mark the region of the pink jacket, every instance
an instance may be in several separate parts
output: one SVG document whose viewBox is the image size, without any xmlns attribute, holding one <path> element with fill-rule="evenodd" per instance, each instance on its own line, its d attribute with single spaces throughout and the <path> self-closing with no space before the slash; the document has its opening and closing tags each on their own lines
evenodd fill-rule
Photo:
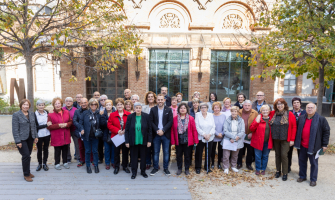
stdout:
<svg viewBox="0 0 335 200">
<path fill-rule="evenodd" d="M 66 109 L 62 109 L 62 113 L 57 113 L 54 109 L 54 112 L 48 114 L 48 122 L 51 121 L 53 125 L 46 127 L 50 130 L 51 138 L 51 146 L 61 146 L 66 145 L 71 143 L 71 137 L 70 128 L 72 124 L 72 120 L 69 113 Z M 60 128 L 59 125 L 61 123 L 67 123 L 67 126 L 64 128 Z"/>
<path fill-rule="evenodd" d="M 193 117 L 189 115 L 189 120 L 187 132 L 188 132 L 188 146 L 192 146 L 199 143 L 197 130 L 196 129 L 195 121 Z M 179 145 L 178 138 L 178 118 L 177 116 L 173 118 L 173 124 L 171 128 L 171 145 Z"/>
</svg>

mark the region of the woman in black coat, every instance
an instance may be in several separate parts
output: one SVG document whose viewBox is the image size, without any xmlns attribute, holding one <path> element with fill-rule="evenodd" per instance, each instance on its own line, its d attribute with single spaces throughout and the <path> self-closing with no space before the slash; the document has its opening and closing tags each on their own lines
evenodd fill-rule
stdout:
<svg viewBox="0 0 335 200">
<path fill-rule="evenodd" d="M 142 112 L 142 106 L 140 103 L 136 102 L 134 105 L 135 112 L 128 116 L 126 124 L 125 135 L 125 143 L 127 148 L 130 148 L 131 155 L 140 155 L 141 160 L 140 167 L 141 171 L 141 175 L 145 178 L 149 176 L 145 173 L 146 167 L 146 153 L 147 147 L 151 147 L 152 137 L 152 131 L 151 122 L 148 114 Z M 138 162 L 138 156 L 131 156 L 131 164 L 132 174 L 131 179 L 135 179 L 137 174 Z"/>
<path fill-rule="evenodd" d="M 242 109 L 243 108 L 243 104 L 246 99 L 246 95 L 245 94 L 241 92 L 242 93 L 238 93 L 237 96 L 237 102 L 233 105 L 239 107 L 239 109 Z"/>
</svg>

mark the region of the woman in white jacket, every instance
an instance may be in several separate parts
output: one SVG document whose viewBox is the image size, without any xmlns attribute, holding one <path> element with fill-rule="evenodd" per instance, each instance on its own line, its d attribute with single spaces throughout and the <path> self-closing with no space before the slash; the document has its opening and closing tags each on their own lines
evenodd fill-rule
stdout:
<svg viewBox="0 0 335 200">
<path fill-rule="evenodd" d="M 211 156 L 212 147 L 213 143 L 213 140 L 215 136 L 215 124 L 214 120 L 213 115 L 212 113 L 208 113 L 208 104 L 206 103 L 202 103 L 201 102 L 200 107 L 201 112 L 197 113 L 196 114 L 195 123 L 196 121 L 196 130 L 197 128 L 199 142 L 196 148 L 195 161 L 195 165 L 196 173 L 200 175 L 202 160 L 202 156 L 204 147 L 206 147 L 208 142 L 208 149 L 205 149 L 206 154 L 205 159 L 204 169 L 209 171 L 207 172 L 212 172 L 209 168 L 207 169 L 208 164 L 207 162 Z"/>
</svg>

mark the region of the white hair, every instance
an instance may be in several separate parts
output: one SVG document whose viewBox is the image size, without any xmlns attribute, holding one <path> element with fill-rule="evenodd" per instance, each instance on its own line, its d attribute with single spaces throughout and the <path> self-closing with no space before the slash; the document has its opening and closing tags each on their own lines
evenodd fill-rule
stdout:
<svg viewBox="0 0 335 200">
<path fill-rule="evenodd" d="M 251 104 L 252 106 L 252 102 L 250 100 L 246 100 L 243 102 L 243 106 L 245 104 Z"/>
<path fill-rule="evenodd" d="M 41 104 L 44 104 L 45 106 L 45 101 L 41 99 L 38 99 L 36 103 L 36 107 L 37 106 Z"/>
<path fill-rule="evenodd" d="M 104 98 L 108 99 L 108 96 L 104 94 L 102 95 L 101 95 L 99 99 L 101 99 L 102 97 L 106 97 Z"/>
<path fill-rule="evenodd" d="M 68 97 L 64 100 L 66 101 L 69 100 L 73 101 L 73 98 L 72 97 Z"/>
<path fill-rule="evenodd" d="M 131 99 L 133 99 L 133 97 L 137 97 L 138 101 L 139 101 L 140 98 L 139 97 L 137 94 L 135 94 L 131 96 Z"/>
</svg>

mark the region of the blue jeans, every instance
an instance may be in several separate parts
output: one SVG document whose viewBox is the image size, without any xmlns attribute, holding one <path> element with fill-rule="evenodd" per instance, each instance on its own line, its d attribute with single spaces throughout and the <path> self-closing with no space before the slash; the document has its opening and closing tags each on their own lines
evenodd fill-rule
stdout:
<svg viewBox="0 0 335 200">
<path fill-rule="evenodd" d="M 266 170 L 268 161 L 268 157 L 270 150 L 269 148 L 268 150 L 268 142 L 264 142 L 263 149 L 262 151 L 255 148 L 254 150 L 255 152 L 255 162 L 256 170 L 259 171 L 263 170 L 264 171 Z"/>
<path fill-rule="evenodd" d="M 84 142 L 85 150 L 85 158 L 86 166 L 90 166 L 91 151 L 93 154 L 93 162 L 95 166 L 98 166 L 98 158 L 99 160 L 98 147 L 99 141 L 98 139 L 94 137 L 90 137 L 88 141 L 84 139 L 83 142 Z"/>
<path fill-rule="evenodd" d="M 162 143 L 163 151 L 163 167 L 164 169 L 168 169 L 169 161 L 169 148 L 170 140 L 166 138 L 166 136 L 165 135 L 161 136 L 156 135 L 154 139 L 153 138 L 154 150 L 154 154 L 153 159 L 154 169 L 158 169 L 159 157 L 160 149 Z"/>
<path fill-rule="evenodd" d="M 106 165 L 114 164 L 114 145 L 112 144 L 110 144 L 106 142 L 104 142 L 105 150 L 105 161 Z"/>
</svg>

